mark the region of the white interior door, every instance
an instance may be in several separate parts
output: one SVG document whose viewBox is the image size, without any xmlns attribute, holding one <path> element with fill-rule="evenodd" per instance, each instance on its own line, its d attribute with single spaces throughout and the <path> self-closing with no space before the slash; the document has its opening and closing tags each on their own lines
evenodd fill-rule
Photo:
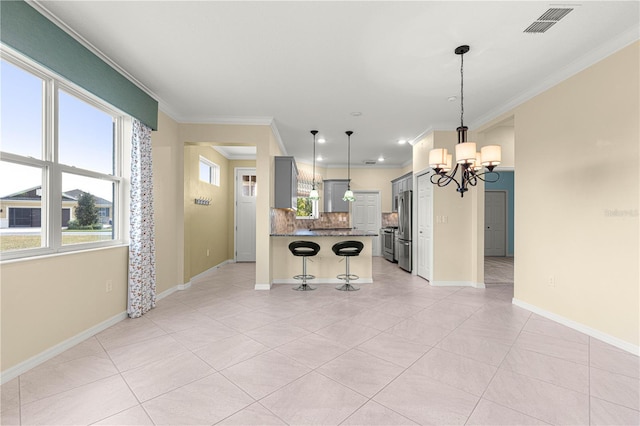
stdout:
<svg viewBox="0 0 640 426">
<path fill-rule="evenodd" d="M 426 173 L 418 176 L 417 181 L 417 209 L 416 213 L 417 237 L 417 248 L 416 253 L 417 275 L 430 281 L 432 280 L 432 211 L 433 207 L 432 200 L 432 194 L 433 184 L 430 183 L 429 175 Z"/>
<path fill-rule="evenodd" d="M 257 183 L 256 168 L 236 168 L 235 191 L 236 195 L 235 222 L 235 232 L 236 262 L 255 262 L 256 258 L 256 205 Z"/>
<path fill-rule="evenodd" d="M 355 200 L 352 204 L 352 226 L 357 229 L 372 232 L 379 233 L 381 225 L 381 211 L 380 196 L 379 192 L 358 191 L 354 191 Z M 372 248 L 372 256 L 381 256 L 380 238 L 372 238 L 373 245 Z"/>
<path fill-rule="evenodd" d="M 502 191 L 485 191 L 485 256 L 506 256 L 506 192 Z"/>
</svg>

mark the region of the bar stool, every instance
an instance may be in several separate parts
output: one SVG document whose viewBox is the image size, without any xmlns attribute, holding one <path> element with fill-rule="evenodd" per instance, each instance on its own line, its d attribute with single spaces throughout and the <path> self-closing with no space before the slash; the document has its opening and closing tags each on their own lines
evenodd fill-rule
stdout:
<svg viewBox="0 0 640 426">
<path fill-rule="evenodd" d="M 336 289 L 343 291 L 356 291 L 360 289 L 350 284 L 350 281 L 359 279 L 359 276 L 350 273 L 350 269 L 349 258 L 355 256 L 359 256 L 359 255 L 365 245 L 359 241 L 343 241 L 333 245 L 332 248 L 333 252 L 338 256 L 342 256 L 346 261 L 346 273 L 338 275 L 336 278 L 346 281 L 343 285 L 336 287 Z"/>
<path fill-rule="evenodd" d="M 307 279 L 315 279 L 315 276 L 307 274 L 307 257 L 314 256 L 320 251 L 320 247 L 317 243 L 309 241 L 295 241 L 290 243 L 288 247 L 292 254 L 303 258 L 303 274 L 292 277 L 303 282 L 292 290 L 303 291 L 316 290 L 307 284 Z"/>
</svg>

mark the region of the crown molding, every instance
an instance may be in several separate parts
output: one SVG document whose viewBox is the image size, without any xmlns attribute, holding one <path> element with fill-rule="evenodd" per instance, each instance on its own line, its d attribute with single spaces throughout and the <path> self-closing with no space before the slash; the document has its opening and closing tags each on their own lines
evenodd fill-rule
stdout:
<svg viewBox="0 0 640 426">
<path fill-rule="evenodd" d="M 209 116 L 207 117 L 194 117 L 184 118 L 178 117 L 178 122 L 181 124 L 219 124 L 242 125 L 258 125 L 271 126 L 274 120 L 273 117 L 263 116 Z"/>
<path fill-rule="evenodd" d="M 46 18 L 57 26 L 107 64 L 147 94 L 159 103 L 167 104 L 159 96 L 128 72 L 95 46 L 83 37 L 72 28 L 50 11 L 43 4 L 42 0 L 26 0 L 26 3 L 32 7 Z"/>
<path fill-rule="evenodd" d="M 477 129 L 500 116 L 509 112 L 520 105 L 584 70 L 618 51 L 639 40 L 640 34 L 638 27 L 632 27 L 615 38 L 608 41 L 564 67 L 559 69 L 543 81 L 518 95 L 506 103 L 482 115 L 470 123 L 469 127 Z"/>
</svg>

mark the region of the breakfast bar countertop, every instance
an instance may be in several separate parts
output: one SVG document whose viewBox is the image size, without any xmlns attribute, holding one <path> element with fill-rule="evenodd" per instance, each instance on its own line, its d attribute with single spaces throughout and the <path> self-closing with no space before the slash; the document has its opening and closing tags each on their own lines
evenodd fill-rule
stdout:
<svg viewBox="0 0 640 426">
<path fill-rule="evenodd" d="M 306 237 L 328 237 L 337 236 L 341 237 L 345 236 L 358 237 L 374 237 L 378 236 L 378 233 L 350 228 L 320 228 L 316 229 L 299 229 L 291 231 L 275 233 L 270 234 L 270 236 L 281 237 L 303 236 Z"/>
</svg>

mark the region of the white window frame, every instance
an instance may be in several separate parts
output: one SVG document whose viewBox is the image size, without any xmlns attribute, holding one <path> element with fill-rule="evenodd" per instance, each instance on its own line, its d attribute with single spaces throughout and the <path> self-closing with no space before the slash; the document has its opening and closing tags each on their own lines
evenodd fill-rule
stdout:
<svg viewBox="0 0 640 426">
<path fill-rule="evenodd" d="M 220 186 L 220 166 L 203 156 L 199 156 L 199 169 L 198 169 L 199 180 L 216 186 Z M 208 176 L 208 180 L 203 180 L 199 170 L 203 166 L 208 167 L 209 171 Z"/>
<path fill-rule="evenodd" d="M 42 158 L 36 158 L 0 151 L 0 160 L 12 163 L 40 168 L 42 172 L 41 221 L 42 225 L 42 247 L 4 252 L 0 252 L 0 261 L 27 258 L 122 245 L 127 243 L 126 232 L 128 228 L 125 210 L 129 203 L 125 196 L 125 190 L 128 186 L 127 181 L 123 174 L 129 161 L 125 158 L 124 153 L 131 142 L 124 137 L 131 134 L 124 127 L 132 121 L 126 114 L 13 50 L 0 44 L 0 58 L 5 61 L 43 80 L 43 142 Z M 114 170 L 112 175 L 93 171 L 59 163 L 57 134 L 58 94 L 61 90 L 113 117 L 114 121 Z M 66 245 L 62 245 L 62 177 L 63 173 L 110 181 L 114 184 L 113 207 L 113 238 L 110 240 Z"/>
<path fill-rule="evenodd" d="M 319 217 L 319 200 L 311 200 L 312 214 L 308 216 L 298 216 L 297 213 L 299 212 L 297 209 L 296 214 L 296 219 L 318 219 Z M 297 197 L 300 198 L 309 198 L 307 197 Z"/>
</svg>

